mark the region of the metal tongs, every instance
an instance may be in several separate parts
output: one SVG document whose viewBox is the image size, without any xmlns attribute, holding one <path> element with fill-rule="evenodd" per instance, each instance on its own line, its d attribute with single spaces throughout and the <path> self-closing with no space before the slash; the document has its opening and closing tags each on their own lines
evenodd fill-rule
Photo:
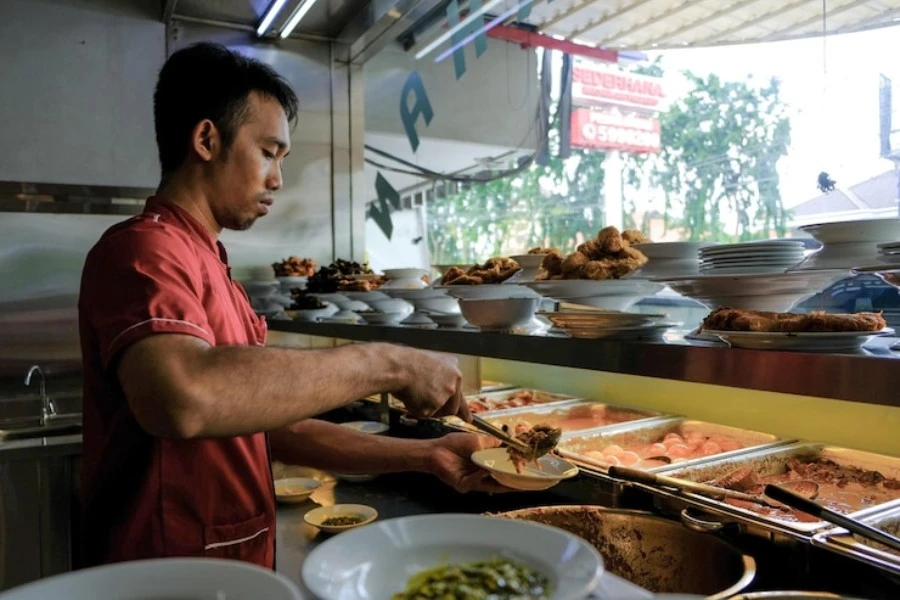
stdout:
<svg viewBox="0 0 900 600">
<path fill-rule="evenodd" d="M 472 424 L 480 430 L 503 442 L 507 445 L 514 448 L 524 454 L 530 453 L 530 448 L 523 442 L 512 436 L 506 432 L 490 423 L 477 415 L 472 415 Z"/>
</svg>

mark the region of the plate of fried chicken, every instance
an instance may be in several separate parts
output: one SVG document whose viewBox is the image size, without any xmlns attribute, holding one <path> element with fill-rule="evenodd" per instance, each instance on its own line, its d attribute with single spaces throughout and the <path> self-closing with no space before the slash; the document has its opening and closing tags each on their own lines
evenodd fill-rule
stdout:
<svg viewBox="0 0 900 600">
<path fill-rule="evenodd" d="M 878 313 L 832 314 L 817 310 L 807 314 L 785 313 L 719 308 L 708 315 L 702 325 L 703 332 L 720 338 L 733 347 L 739 348 L 836 352 L 856 352 L 872 336 L 893 334 L 893 330 L 887 327 L 885 319 Z"/>
</svg>

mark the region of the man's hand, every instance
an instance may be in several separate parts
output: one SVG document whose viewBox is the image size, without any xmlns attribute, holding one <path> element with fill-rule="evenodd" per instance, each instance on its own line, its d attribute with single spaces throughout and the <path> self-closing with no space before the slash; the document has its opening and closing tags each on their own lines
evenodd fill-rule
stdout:
<svg viewBox="0 0 900 600">
<path fill-rule="evenodd" d="M 393 391 L 394 395 L 403 402 L 412 417 L 450 416 L 455 415 L 468 422 L 472 420 L 468 408 L 462 396 L 462 375 L 458 367 L 458 361 L 454 356 L 425 351 L 403 349 L 398 358 L 401 368 L 401 387 Z"/>
<path fill-rule="evenodd" d="M 429 462 L 429 470 L 445 483 L 461 493 L 475 491 L 497 493 L 513 491 L 495 481 L 488 472 L 482 469 L 472 462 L 471 455 L 481 449 L 497 447 L 500 443 L 493 438 L 483 435 L 471 433 L 452 433 L 431 441 L 434 445 Z"/>
</svg>

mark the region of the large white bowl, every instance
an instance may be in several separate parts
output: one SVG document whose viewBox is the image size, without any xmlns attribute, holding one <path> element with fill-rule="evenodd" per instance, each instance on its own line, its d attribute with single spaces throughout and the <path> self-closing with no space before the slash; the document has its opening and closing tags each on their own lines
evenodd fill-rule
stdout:
<svg viewBox="0 0 900 600">
<path fill-rule="evenodd" d="M 710 275 L 694 277 L 659 279 L 655 281 L 667 284 L 672 290 L 684 296 L 694 299 L 712 309 L 719 307 L 728 307 L 741 309 L 780 312 L 785 312 L 799 302 L 829 286 L 836 281 L 848 275 L 846 271 L 803 271 L 757 275 Z"/>
<path fill-rule="evenodd" d="M 257 600 L 304 600 L 300 590 L 287 578 L 268 569 L 243 562 L 223 559 L 179 558 L 168 558 L 128 562 L 76 571 L 48 578 L 10 590 L 0 595 L 1 600 L 46 600 L 55 599 L 78 600 L 97 600 L 172 599 L 181 598 L 193 600 Z"/>
<path fill-rule="evenodd" d="M 379 522 L 344 533 L 323 543 L 312 551 L 302 565 L 302 578 L 307 587 L 320 598 L 339 600 L 387 600 L 395 593 L 403 591 L 410 577 L 432 567 L 505 557 L 540 571 L 550 577 L 552 589 L 551 600 L 582 600 L 595 589 L 603 573 L 603 561 L 596 549 L 584 540 L 563 530 L 530 522 L 474 515 L 443 514 L 399 518 Z"/>
<path fill-rule="evenodd" d="M 525 287 L 513 284 L 482 284 L 480 285 L 450 285 L 439 288 L 451 296 L 462 299 L 497 299 L 520 298 L 538 298 L 539 294 Z"/>
<path fill-rule="evenodd" d="M 823 244 L 844 243 L 855 243 L 870 242 L 874 244 L 900 239 L 900 219 L 894 218 L 890 219 L 874 219 L 827 223 L 803 226 L 798 228 Z"/>
<path fill-rule="evenodd" d="M 460 299 L 459 304 L 462 314 L 466 321 L 484 330 L 506 330 L 528 323 L 534 316 L 540 304 L 541 298 L 536 297 L 532 298 L 478 299 Z"/>
</svg>

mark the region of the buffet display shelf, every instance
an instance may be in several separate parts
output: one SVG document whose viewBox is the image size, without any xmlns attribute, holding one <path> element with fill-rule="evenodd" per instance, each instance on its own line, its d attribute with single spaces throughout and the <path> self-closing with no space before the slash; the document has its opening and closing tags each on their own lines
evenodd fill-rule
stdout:
<svg viewBox="0 0 900 600">
<path fill-rule="evenodd" d="M 688 343 L 680 339 L 671 339 L 666 342 L 640 343 L 609 340 L 592 340 L 460 330 L 431 330 L 396 327 L 275 320 L 269 323 L 269 330 L 357 341 L 383 341 L 436 351 L 658 378 L 891 406 L 900 406 L 900 362 L 885 346 L 879 355 L 824 354 L 820 353 L 749 350 Z"/>
</svg>

